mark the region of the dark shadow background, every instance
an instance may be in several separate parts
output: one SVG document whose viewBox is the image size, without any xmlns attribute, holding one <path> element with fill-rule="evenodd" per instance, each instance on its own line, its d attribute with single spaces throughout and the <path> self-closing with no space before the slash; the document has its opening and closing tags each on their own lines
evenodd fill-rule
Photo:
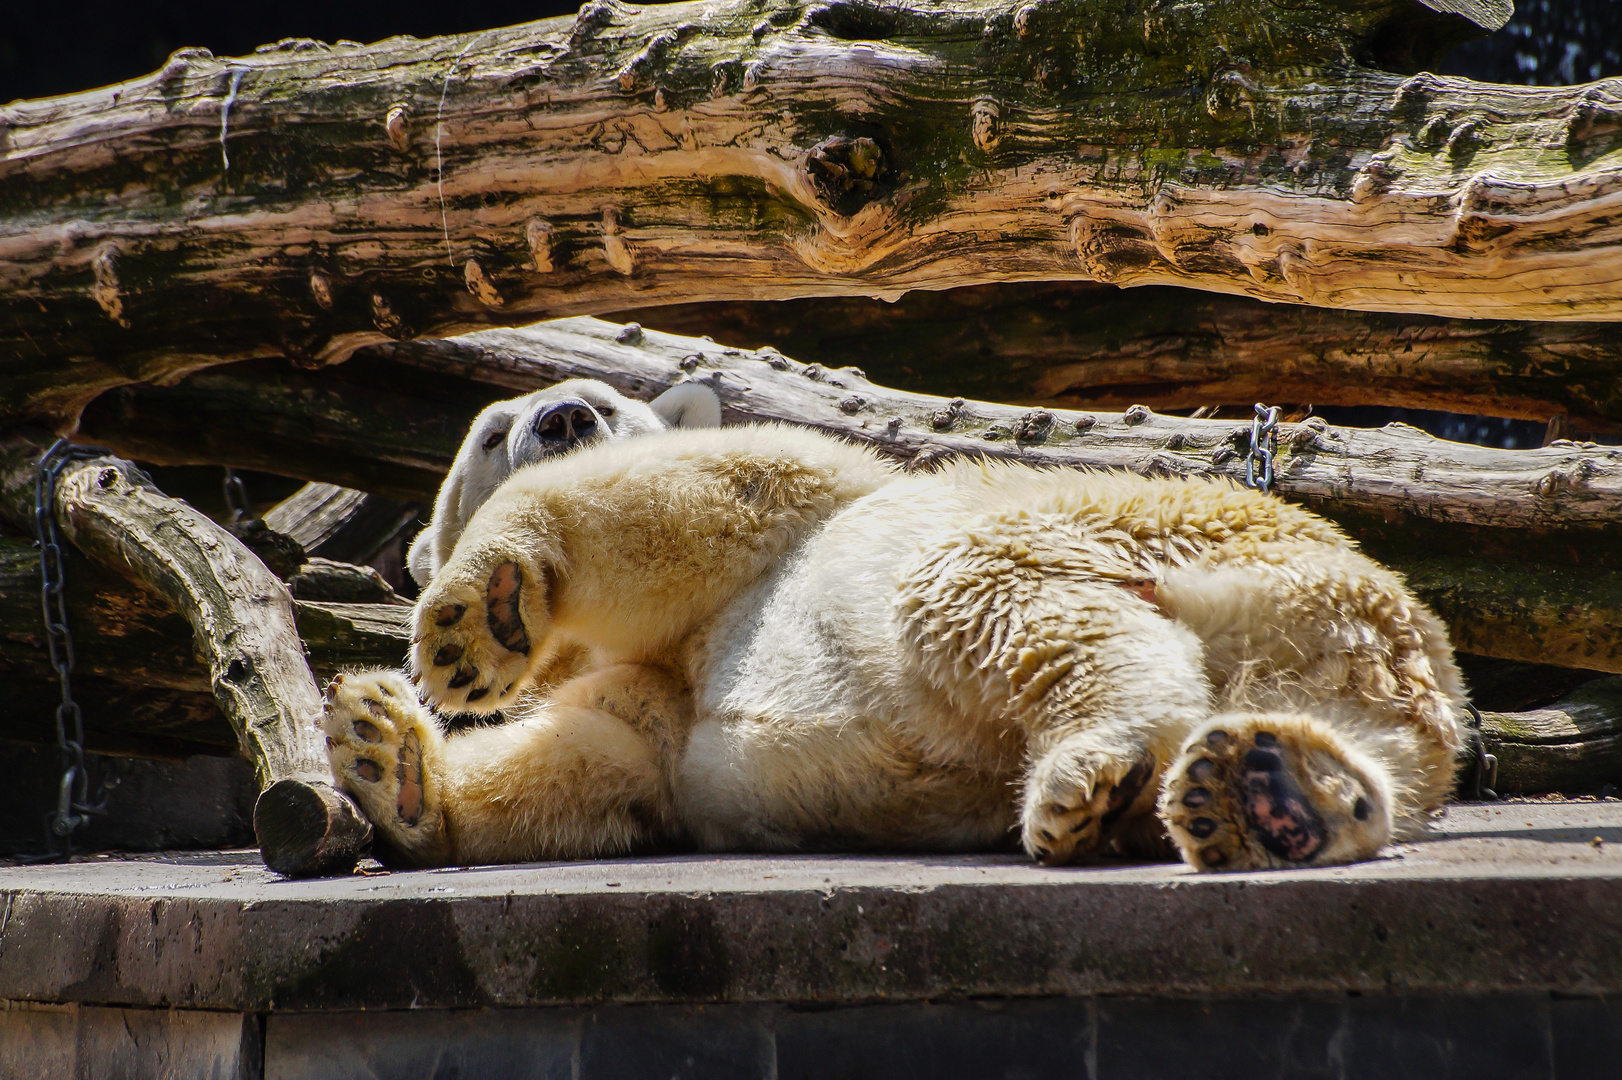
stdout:
<svg viewBox="0 0 1622 1080">
<path fill-rule="evenodd" d="M 88 89 L 155 71 L 176 48 L 202 45 L 218 55 L 242 55 L 286 37 L 368 42 L 403 34 L 424 37 L 480 30 L 575 12 L 580 4 L 564 0 L 301 0 L 242 5 L 200 0 L 8 0 L 0 5 L 0 102 Z M 1547 85 L 1585 81 L 1622 74 L 1622 0 L 1518 0 L 1516 17 L 1504 29 L 1483 40 L 1457 49 L 1441 67 L 1443 72 L 1493 81 Z"/>
</svg>

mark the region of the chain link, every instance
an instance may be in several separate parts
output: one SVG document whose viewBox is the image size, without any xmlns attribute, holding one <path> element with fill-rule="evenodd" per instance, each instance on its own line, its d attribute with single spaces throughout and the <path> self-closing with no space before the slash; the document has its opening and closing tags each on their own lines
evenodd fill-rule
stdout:
<svg viewBox="0 0 1622 1080">
<path fill-rule="evenodd" d="M 231 467 L 224 467 L 223 491 L 226 504 L 230 512 L 230 522 L 237 523 L 250 518 L 251 504 L 244 482 Z"/>
<path fill-rule="evenodd" d="M 65 564 L 62 542 L 55 515 L 56 483 L 63 469 L 71 463 L 107 456 L 112 452 L 104 448 L 76 446 L 63 439 L 54 443 L 37 467 L 33 510 L 36 542 L 40 553 L 42 611 L 50 662 L 60 678 L 61 701 L 54 716 L 62 770 L 55 809 L 46 815 L 46 859 L 68 859 L 72 851 L 72 834 L 87 824 L 91 815 L 105 813 L 105 796 L 99 804 L 89 802 L 89 775 L 85 759 L 83 715 L 72 694 L 71 677 L 75 664 L 73 639 L 67 623 L 65 600 Z"/>
<path fill-rule="evenodd" d="M 1500 797 L 1494 789 L 1497 781 L 1498 760 L 1496 756 L 1487 752 L 1482 730 L 1483 719 L 1475 704 L 1467 702 L 1464 706 L 1471 719 L 1467 726 L 1471 734 L 1471 747 L 1476 762 L 1472 779 L 1473 794 L 1476 801 L 1497 801 Z"/>
<path fill-rule="evenodd" d="M 1274 456 L 1277 445 L 1276 429 L 1281 413 L 1280 407 L 1269 407 L 1257 402 L 1254 406 L 1254 416 L 1250 433 L 1250 442 L 1246 460 L 1245 486 L 1266 493 L 1270 490 L 1274 477 Z"/>
</svg>

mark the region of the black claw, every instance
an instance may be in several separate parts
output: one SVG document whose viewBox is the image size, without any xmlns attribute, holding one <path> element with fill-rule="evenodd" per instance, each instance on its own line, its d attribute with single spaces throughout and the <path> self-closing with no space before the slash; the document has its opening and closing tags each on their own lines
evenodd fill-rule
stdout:
<svg viewBox="0 0 1622 1080">
<path fill-rule="evenodd" d="M 1226 731 L 1220 730 L 1214 730 L 1207 735 L 1206 739 L 1206 743 L 1213 748 L 1222 748 L 1230 741 L 1231 737 Z"/>
<path fill-rule="evenodd" d="M 1372 810 L 1370 803 L 1366 798 L 1360 797 L 1355 801 L 1353 808 L 1353 814 L 1356 819 L 1360 821 L 1366 821 L 1370 817 Z"/>
<path fill-rule="evenodd" d="M 1190 766 L 1186 775 L 1195 781 L 1206 781 L 1216 774 L 1216 766 L 1214 762 L 1208 759 L 1199 759 Z"/>
<path fill-rule="evenodd" d="M 1259 731 L 1253 734 L 1253 741 L 1256 746 L 1271 748 L 1279 746 L 1278 738 L 1274 733 L 1265 731 Z"/>
<path fill-rule="evenodd" d="M 1184 796 L 1182 800 L 1183 805 L 1192 808 L 1197 808 L 1207 805 L 1211 800 L 1211 793 L 1205 788 L 1196 787 L 1189 790 Z"/>
<path fill-rule="evenodd" d="M 460 669 L 446 685 L 451 689 L 459 689 L 472 683 L 477 675 L 477 671 L 473 669 Z"/>
<path fill-rule="evenodd" d="M 489 687 L 483 687 L 467 693 L 466 701 L 470 703 L 481 699 L 488 695 L 489 691 Z"/>
<path fill-rule="evenodd" d="M 1189 832 L 1197 838 L 1202 839 L 1210 837 L 1217 830 L 1217 821 L 1204 817 L 1198 817 L 1189 822 L 1187 828 Z"/>
<path fill-rule="evenodd" d="M 1091 817 L 1084 819 L 1069 830 L 1072 835 L 1079 833 L 1090 826 L 1093 822 Z"/>
</svg>

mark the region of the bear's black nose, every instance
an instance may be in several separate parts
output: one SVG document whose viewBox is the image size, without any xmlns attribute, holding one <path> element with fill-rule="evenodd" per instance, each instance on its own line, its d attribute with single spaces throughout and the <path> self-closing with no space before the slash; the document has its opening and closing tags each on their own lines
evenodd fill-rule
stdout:
<svg viewBox="0 0 1622 1080">
<path fill-rule="evenodd" d="M 549 405 L 537 413 L 533 422 L 533 429 L 536 435 L 543 443 L 555 448 L 564 448 L 594 435 L 597 431 L 598 421 L 597 415 L 585 402 L 577 400 L 563 400 Z"/>
</svg>

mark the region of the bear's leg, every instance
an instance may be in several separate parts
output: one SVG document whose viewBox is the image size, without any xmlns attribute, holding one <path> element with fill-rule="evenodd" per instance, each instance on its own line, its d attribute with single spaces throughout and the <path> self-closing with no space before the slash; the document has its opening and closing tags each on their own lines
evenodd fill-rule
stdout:
<svg viewBox="0 0 1622 1080">
<path fill-rule="evenodd" d="M 1242 870 L 1340 864 L 1368 859 L 1391 840 L 1393 801 L 1390 774 L 1377 757 L 1362 753 L 1326 723 L 1299 714 L 1234 714 L 1219 715 L 1193 733 L 1167 774 L 1160 800 L 1160 814 L 1185 861 L 1200 870 Z"/>
<path fill-rule="evenodd" d="M 546 651 L 539 641 L 547 627 L 552 579 L 547 563 L 526 553 L 491 545 L 465 552 L 461 546 L 418 601 L 411 664 L 427 701 L 443 711 L 489 713 L 511 706 L 533 681 L 536 669 L 546 662 Z"/>
<path fill-rule="evenodd" d="M 619 854 L 670 837 L 675 830 L 665 756 L 638 728 L 679 731 L 691 707 L 677 685 L 659 672 L 623 664 L 566 683 L 551 700 L 538 700 L 523 718 L 445 739 L 405 678 L 395 671 L 340 676 L 330 689 L 325 724 L 335 779 L 362 806 L 382 841 L 381 855 L 398 864 L 419 866 L 504 862 Z M 615 712 L 635 714 L 634 724 Z"/>
<path fill-rule="evenodd" d="M 351 795 L 374 826 L 380 854 L 402 865 L 433 866 L 449 862 L 451 852 L 442 803 L 440 759 L 445 741 L 432 715 L 419 702 L 414 688 L 401 673 L 389 669 L 336 675 L 327 688 L 323 721 L 330 765 L 336 785 Z"/>
<path fill-rule="evenodd" d="M 1093 728 L 1062 738 L 1035 759 L 1025 778 L 1020 819 L 1023 846 L 1028 853 L 1051 866 L 1092 855 L 1136 817 L 1150 811 L 1154 804 L 1159 771 L 1155 754 L 1137 741 L 1125 746 L 1110 731 Z"/>
</svg>

